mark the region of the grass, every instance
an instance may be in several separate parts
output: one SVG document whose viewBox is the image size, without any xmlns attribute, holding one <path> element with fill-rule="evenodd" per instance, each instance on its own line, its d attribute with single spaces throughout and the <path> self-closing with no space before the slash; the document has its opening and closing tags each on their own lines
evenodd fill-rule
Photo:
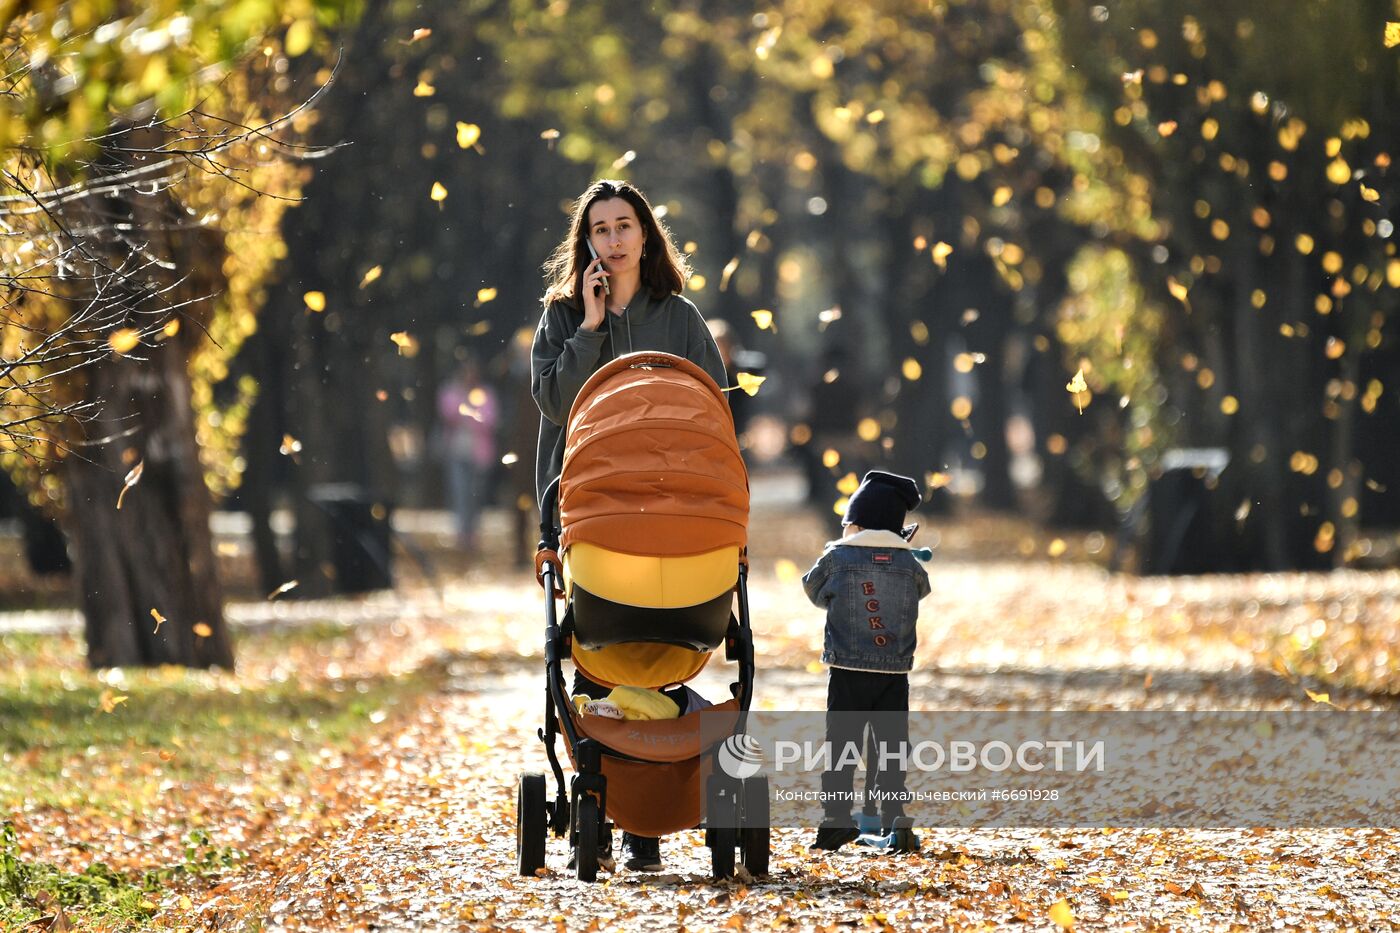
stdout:
<svg viewBox="0 0 1400 933">
<path fill-rule="evenodd" d="M 153 916 L 162 898 L 185 879 L 216 875 L 238 863 L 241 843 L 260 834 L 288 799 L 306 807 L 315 774 L 441 683 L 441 673 L 430 663 L 406 670 L 392 660 L 406 632 L 391 634 L 386 626 L 346 627 L 331 623 L 243 634 L 238 646 L 238 673 L 193 671 L 175 667 L 91 672 L 83 666 L 81 641 L 74 636 L 0 635 L 0 812 L 11 818 L 0 826 L 0 930 L 58 914 L 106 929 L 137 929 Z"/>
</svg>

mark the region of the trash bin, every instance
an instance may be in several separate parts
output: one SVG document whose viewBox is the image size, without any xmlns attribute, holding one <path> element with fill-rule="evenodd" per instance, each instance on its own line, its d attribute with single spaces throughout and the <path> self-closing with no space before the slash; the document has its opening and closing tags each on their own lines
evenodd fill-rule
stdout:
<svg viewBox="0 0 1400 933">
<path fill-rule="evenodd" d="M 327 517 L 332 539 L 332 562 L 335 573 L 335 588 L 337 592 L 351 594 L 392 588 L 392 549 L 391 504 L 355 483 L 314 485 L 308 492 L 308 497 Z"/>
<path fill-rule="evenodd" d="M 1147 512 L 1148 526 L 1143 548 L 1141 570 L 1146 575 L 1178 575 L 1229 572 L 1234 562 L 1229 542 L 1218 539 L 1222 527 L 1216 512 L 1222 507 L 1216 487 L 1221 474 L 1229 463 L 1228 451 L 1217 448 L 1188 448 L 1165 451 L 1162 460 L 1162 474 L 1150 482 L 1147 494 Z"/>
</svg>

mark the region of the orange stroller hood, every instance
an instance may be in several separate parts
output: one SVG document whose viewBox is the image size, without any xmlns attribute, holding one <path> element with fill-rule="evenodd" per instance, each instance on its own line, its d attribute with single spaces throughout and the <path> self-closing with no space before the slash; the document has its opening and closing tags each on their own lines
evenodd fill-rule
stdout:
<svg viewBox="0 0 1400 933">
<path fill-rule="evenodd" d="M 563 548 L 581 541 L 621 553 L 664 557 L 703 554 L 728 546 L 745 547 L 749 504 L 748 475 L 740 452 L 728 401 L 710 376 L 695 363 L 668 353 L 646 352 L 624 355 L 596 371 L 581 388 L 569 415 L 559 497 Z"/>
</svg>

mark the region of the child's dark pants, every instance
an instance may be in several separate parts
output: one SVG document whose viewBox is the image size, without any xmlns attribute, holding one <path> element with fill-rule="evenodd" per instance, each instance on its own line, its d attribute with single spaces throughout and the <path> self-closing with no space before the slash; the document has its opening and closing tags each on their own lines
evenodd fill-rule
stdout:
<svg viewBox="0 0 1400 933">
<path fill-rule="evenodd" d="M 908 675 L 856 671 L 833 667 L 830 671 L 827 706 L 826 738 L 831 744 L 833 765 L 840 759 L 849 742 L 857 749 L 865 749 L 864 734 L 868 724 L 874 734 L 877 750 L 882 743 L 890 755 L 899 754 L 901 743 L 908 745 Z M 847 825 L 852 818 L 854 767 L 832 768 L 821 777 L 826 822 Z M 880 804 L 882 823 L 887 826 L 904 813 L 905 774 L 897 765 L 881 771 L 873 785 L 884 797 Z M 866 762 L 867 769 L 880 767 L 879 750 L 873 759 Z"/>
</svg>

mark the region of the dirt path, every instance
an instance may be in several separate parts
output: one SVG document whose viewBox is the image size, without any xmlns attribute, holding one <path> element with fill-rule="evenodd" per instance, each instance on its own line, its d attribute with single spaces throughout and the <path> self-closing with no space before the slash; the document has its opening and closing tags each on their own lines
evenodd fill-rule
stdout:
<svg viewBox="0 0 1400 933">
<path fill-rule="evenodd" d="M 540 597 L 521 582 L 466 583 L 446 596 L 463 614 L 451 689 L 424 706 L 408 726 L 367 751 L 377 765 L 351 777 L 355 800 L 318 846 L 274 875 L 250 875 L 193 910 L 207 921 L 254 909 L 273 929 L 734 929 L 1051 927 L 1072 917 L 1081 929 L 1398 929 L 1400 920 L 1392 893 L 1400 873 L 1400 833 L 1376 830 L 1243 831 L 1239 830 L 928 830 L 921 855 L 878 858 L 849 849 L 820 858 L 807 853 L 807 831 L 777 831 L 771 878 L 712 883 L 701 832 L 680 833 L 664 840 L 665 874 L 618 872 L 588 886 L 565 873 L 566 843 L 550 837 L 548 876 L 521 880 L 514 873 L 514 784 L 521 770 L 548 770 L 535 733 L 542 711 L 542 673 L 538 656 Z M 1163 582 L 1123 580 L 1087 566 L 1008 561 L 937 566 L 911 702 L 915 708 L 1282 709 L 1309 707 L 1306 684 L 1270 646 L 1296 643 L 1299 630 L 1324 650 L 1329 620 L 1374 631 L 1400 603 L 1400 578 L 1390 574 Z M 815 667 L 821 622 L 794 587 L 791 569 L 779 563 L 756 569 L 752 598 L 760 648 L 759 706 L 786 709 L 822 709 L 826 677 Z M 1357 708 L 1394 707 L 1395 700 L 1377 693 L 1333 691 L 1331 702 Z M 724 677 L 708 672 L 700 690 L 718 693 Z"/>
</svg>

